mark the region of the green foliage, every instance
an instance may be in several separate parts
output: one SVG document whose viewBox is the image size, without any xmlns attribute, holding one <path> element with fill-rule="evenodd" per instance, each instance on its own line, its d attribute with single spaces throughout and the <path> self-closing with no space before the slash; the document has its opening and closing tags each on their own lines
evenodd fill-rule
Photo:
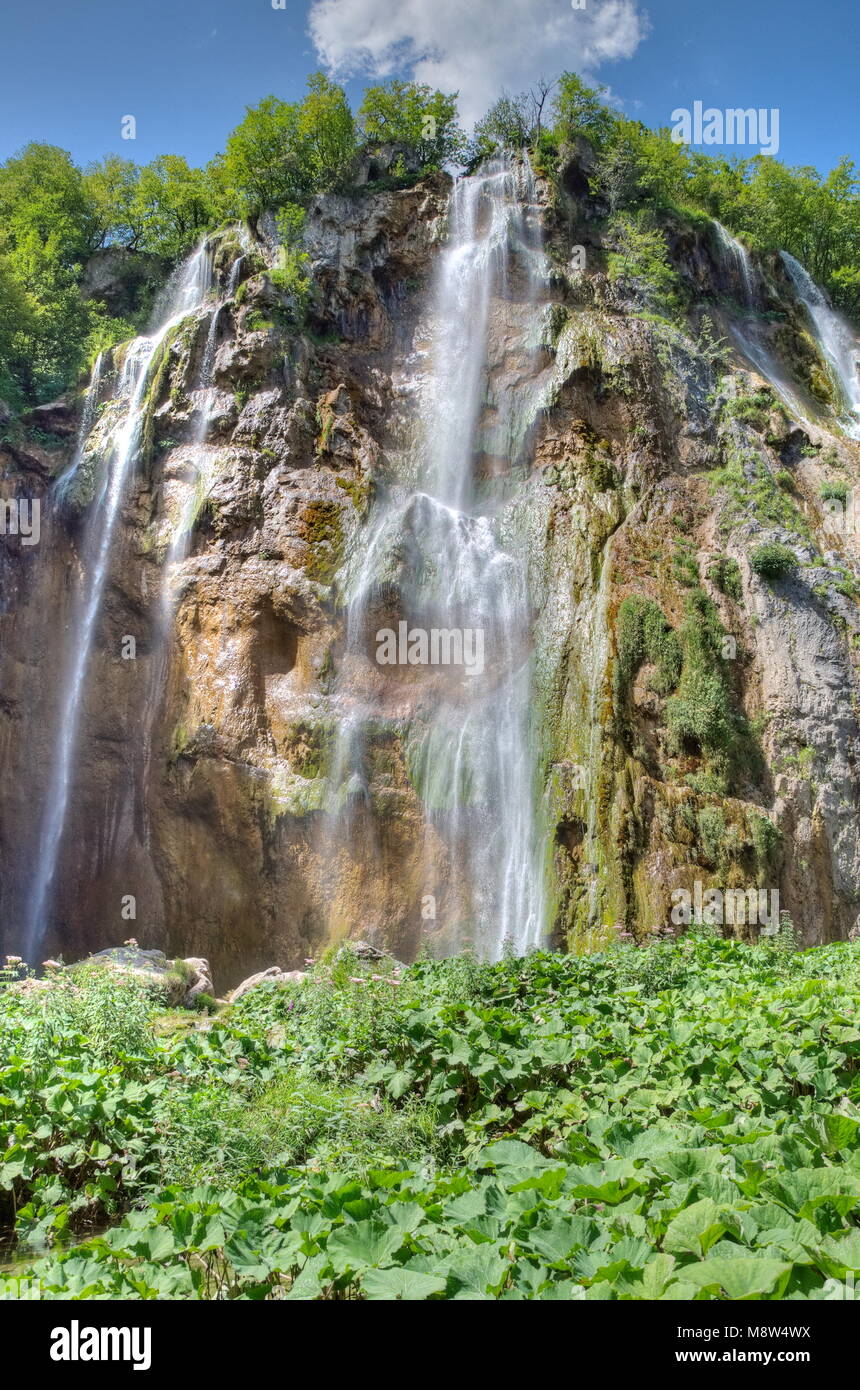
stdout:
<svg viewBox="0 0 860 1390">
<path fill-rule="evenodd" d="M 276 221 L 280 244 L 278 265 L 271 273 L 272 282 L 293 300 L 298 319 L 302 321 L 310 297 L 311 279 L 308 270 L 310 255 L 303 249 L 302 236 L 305 219 L 304 209 L 292 204 L 279 210 Z"/>
<path fill-rule="evenodd" d="M 574 73 L 564 73 L 558 81 L 553 104 L 556 137 L 561 140 L 571 141 L 582 135 L 598 149 L 604 147 L 615 130 L 616 122 L 615 113 L 603 102 L 608 90 L 604 87 L 590 88 Z"/>
<path fill-rule="evenodd" d="M 678 277 L 671 264 L 664 234 L 658 227 L 652 225 L 648 212 L 635 215 L 619 214 L 613 221 L 607 234 L 611 248 L 608 260 L 609 279 L 633 285 L 639 292 L 644 305 L 653 312 L 668 318 L 675 317 L 680 306 Z"/>
<path fill-rule="evenodd" d="M 767 580 L 774 580 L 786 577 L 797 569 L 797 559 L 793 551 L 783 544 L 775 542 L 767 542 L 761 544 L 754 549 L 750 557 L 751 566 L 756 573 Z"/>
<path fill-rule="evenodd" d="M 96 229 L 81 175 L 66 152 L 50 145 L 31 144 L 0 167 L 0 365 L 0 381 L 15 403 L 47 399 L 77 373 L 84 359 L 84 344 L 90 325 L 90 313 L 78 294 L 77 284 L 83 260 L 93 245 Z"/>
<path fill-rule="evenodd" d="M 847 503 L 848 491 L 848 484 L 844 481 L 839 480 L 822 483 L 819 495 L 823 501 L 829 501 L 834 500 L 840 502 L 843 506 Z"/>
<path fill-rule="evenodd" d="M 764 428 L 768 414 L 774 408 L 774 397 L 771 391 L 766 388 L 755 393 L 732 396 L 727 399 L 722 408 L 723 419 L 739 419 L 760 430 Z"/>
<path fill-rule="evenodd" d="M 733 559 L 721 556 L 712 563 L 709 570 L 710 578 L 718 590 L 729 597 L 737 603 L 741 602 L 743 595 L 741 573 L 738 563 Z"/>
<path fill-rule="evenodd" d="M 504 95 L 497 100 L 483 118 L 476 123 L 469 149 L 469 163 L 474 166 L 482 159 L 504 150 L 519 150 L 530 146 L 535 136 L 535 121 L 534 104 L 530 95 L 525 93 L 517 96 Z"/>
<path fill-rule="evenodd" d="M 800 536 L 809 536 L 809 529 L 794 500 L 783 491 L 777 478 L 761 455 L 756 451 L 730 445 L 727 452 L 727 462 L 721 467 L 714 470 L 710 477 L 711 490 L 715 492 L 724 488 L 726 494 L 720 523 L 721 531 L 728 532 L 736 519 L 752 517 L 763 526 L 782 527 Z"/>
<path fill-rule="evenodd" d="M 356 136 L 353 117 L 344 90 L 319 71 L 308 78 L 308 92 L 299 108 L 297 135 L 303 146 L 309 166 L 309 177 L 315 191 L 326 191 L 339 188 L 345 183 L 356 152 Z"/>
<path fill-rule="evenodd" d="M 154 1080 L 131 1091 L 119 1068 L 97 1076 L 73 1064 L 67 1035 L 57 1055 L 68 1072 L 36 1099 L 25 1084 L 20 1061 L 38 1006 L 34 998 L 0 997 L 0 1064 L 7 1103 L 0 1121 L 0 1187 L 36 1185 L 56 1218 L 64 1201 L 54 1173 L 88 1145 L 89 1173 L 135 1155 L 134 1188 L 142 1204 L 106 1233 L 48 1255 L 27 1272 L 46 1298 L 435 1299 L 821 1299 L 828 1282 L 860 1269 L 856 1224 L 860 1179 L 857 999 L 860 947 L 841 944 L 797 952 L 788 922 L 778 936 L 748 945 L 701 929 L 660 945 L 615 947 L 591 957 L 534 954 L 484 966 L 469 958 L 418 963 L 399 977 L 344 956 L 325 963 L 297 988 L 259 987 L 205 1033 L 194 1030 L 155 1039 L 149 1059 Z M 91 1066 L 85 1038 L 77 1037 L 80 1060 Z M 14 1294 L 15 1275 L 0 1284 Z"/>
<path fill-rule="evenodd" d="M 624 599 L 619 607 L 617 623 L 617 656 L 614 675 L 615 709 L 619 711 L 642 663 L 646 661 L 656 669 L 650 683 L 657 694 L 666 695 L 676 688 L 681 674 L 682 654 L 680 642 L 658 605 L 650 600 L 635 595 Z"/>
<path fill-rule="evenodd" d="M 770 155 L 743 160 L 709 155 L 675 142 L 668 127 L 654 131 L 605 105 L 606 89 L 588 87 L 574 74 L 565 74 L 559 82 L 554 109 L 554 142 L 560 147 L 584 136 L 597 156 L 591 183 L 593 192 L 605 200 L 612 215 L 621 209 L 633 210 L 645 203 L 656 209 L 693 218 L 715 218 L 763 251 L 789 250 L 829 290 L 836 304 L 853 314 L 860 312 L 860 271 L 857 266 L 857 247 L 860 242 L 860 187 L 854 162 L 846 156 L 825 176 L 809 166 L 791 168 Z"/>
<path fill-rule="evenodd" d="M 131 214 L 136 229 L 135 249 L 152 252 L 175 261 L 190 250 L 217 219 L 220 209 L 207 173 L 191 166 L 180 156 L 163 154 L 141 169 L 137 178 Z"/>
<path fill-rule="evenodd" d="M 246 116 L 228 137 L 224 155 L 216 162 L 215 173 L 231 201 L 235 201 L 246 215 L 255 216 L 268 206 L 276 207 L 304 202 L 310 194 L 311 184 L 309 164 L 300 134 L 300 112 L 298 104 L 285 102 L 274 96 L 267 96 L 255 107 L 246 109 Z"/>
<path fill-rule="evenodd" d="M 464 134 L 457 122 L 457 94 L 446 94 L 422 84 L 394 79 L 366 89 L 358 115 L 367 142 L 401 145 L 419 169 L 439 168 L 458 159 L 465 151 L 466 142 Z"/>
<path fill-rule="evenodd" d="M 727 766 L 732 754 L 737 752 L 739 742 L 747 732 L 745 722 L 735 711 L 734 700 L 722 656 L 724 633 L 716 608 L 702 589 L 696 589 L 685 599 L 686 614 L 680 637 L 683 654 L 683 668 L 677 693 L 667 703 L 666 715 L 669 732 L 676 751 L 699 749 L 706 756 L 717 757 L 719 766 Z"/>
</svg>

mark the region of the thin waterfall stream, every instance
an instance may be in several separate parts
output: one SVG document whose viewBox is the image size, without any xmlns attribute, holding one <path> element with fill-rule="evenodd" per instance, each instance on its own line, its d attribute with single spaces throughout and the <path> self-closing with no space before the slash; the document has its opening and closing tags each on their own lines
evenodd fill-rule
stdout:
<svg viewBox="0 0 860 1390">
<path fill-rule="evenodd" d="M 24 929 L 23 950 L 26 959 L 37 960 L 49 923 L 52 893 L 68 810 L 87 675 L 110 565 L 115 528 L 139 449 L 151 365 L 166 336 L 180 321 L 203 304 L 211 284 L 211 256 L 205 242 L 178 268 L 165 293 L 154 332 L 132 341 L 125 356 L 117 392 L 124 408 L 110 440 L 103 487 L 93 505 L 84 545 L 84 576 L 73 628 L 69 635 L 70 653 L 59 714 L 55 753 L 44 806 L 34 867 L 33 885 Z M 96 399 L 91 387 L 86 407 Z M 80 444 L 76 461 L 79 465 L 84 446 Z"/>
<path fill-rule="evenodd" d="M 810 318 L 819 347 L 834 377 L 842 398 L 841 424 L 851 438 L 860 438 L 860 341 L 847 323 L 832 307 L 827 297 L 800 263 L 787 252 L 781 252 L 782 258 L 796 292 Z"/>
</svg>

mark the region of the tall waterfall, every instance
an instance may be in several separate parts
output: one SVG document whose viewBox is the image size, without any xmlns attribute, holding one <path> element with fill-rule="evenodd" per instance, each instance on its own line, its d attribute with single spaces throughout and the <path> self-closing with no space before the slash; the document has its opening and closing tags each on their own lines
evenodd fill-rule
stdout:
<svg viewBox="0 0 860 1390">
<path fill-rule="evenodd" d="M 127 350 L 118 387 L 118 397 L 123 407 L 109 441 L 102 491 L 93 504 L 84 545 L 84 578 L 70 637 L 71 650 L 66 673 L 55 748 L 34 866 L 33 884 L 24 931 L 23 952 L 28 960 L 36 959 L 49 924 L 52 892 L 67 814 L 86 679 L 111 559 L 113 534 L 137 454 L 146 410 L 146 393 L 150 366 L 167 334 L 180 320 L 203 304 L 211 282 L 211 256 L 205 244 L 200 246 L 173 276 L 156 312 L 158 321 L 151 334 L 134 340 Z"/>
<path fill-rule="evenodd" d="M 819 346 L 836 380 L 843 398 L 843 405 L 847 410 L 842 422 L 846 432 L 851 438 L 860 438 L 860 342 L 849 326 L 832 307 L 825 293 L 818 287 L 804 267 L 790 253 L 782 252 L 782 258 L 797 294 L 809 314 Z"/>
<path fill-rule="evenodd" d="M 540 941 L 543 927 L 542 852 L 534 782 L 537 763 L 530 724 L 530 608 L 524 560 L 510 541 L 503 545 L 504 508 L 482 499 L 475 468 L 480 454 L 518 463 L 529 413 L 528 384 L 494 386 L 490 365 L 510 350 L 513 334 L 504 310 L 515 298 L 529 319 L 545 272 L 531 173 L 528 166 L 502 159 L 457 183 L 451 199 L 449 241 L 441 258 L 434 297 L 428 374 L 423 383 L 418 449 L 406 463 L 405 477 L 381 502 L 347 586 L 347 639 L 337 691 L 339 731 L 330 777 L 330 836 L 348 836 L 367 788 L 364 769 L 365 727 L 374 716 L 380 670 L 370 675 L 365 667 L 375 628 L 403 629 L 408 639 L 417 631 L 452 630 L 483 644 L 484 659 L 469 672 L 429 666 L 409 674 L 427 684 L 410 717 L 407 739 L 410 776 L 422 799 L 427 826 L 424 891 L 446 898 L 447 949 L 471 944 L 482 957 L 497 958 L 507 941 L 520 953 Z M 529 351 L 521 340 L 513 350 Z"/>
</svg>

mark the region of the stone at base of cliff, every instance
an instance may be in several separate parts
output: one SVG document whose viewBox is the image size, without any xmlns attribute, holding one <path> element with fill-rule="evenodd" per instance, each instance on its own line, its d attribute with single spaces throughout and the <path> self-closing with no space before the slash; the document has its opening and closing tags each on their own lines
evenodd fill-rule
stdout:
<svg viewBox="0 0 860 1390">
<path fill-rule="evenodd" d="M 243 981 L 232 991 L 227 996 L 227 1003 L 235 1003 L 253 989 L 260 985 L 283 985 L 300 982 L 306 978 L 307 972 L 299 971 L 283 971 L 278 967 L 274 966 L 249 977 Z"/>
<path fill-rule="evenodd" d="M 364 940 L 347 940 L 338 950 L 337 959 L 341 960 L 350 957 L 354 960 L 369 962 L 379 962 L 386 961 L 405 970 L 405 964 L 394 957 L 390 951 L 376 947 Z"/>
<path fill-rule="evenodd" d="M 143 950 L 136 945 L 128 943 L 120 947 L 109 948 L 88 957 L 70 968 L 77 970 L 85 966 L 96 966 L 107 969 L 127 978 L 137 979 L 147 987 L 153 995 L 170 1007 L 193 1007 L 195 1000 L 200 993 L 214 994 L 210 965 L 204 958 L 170 959 L 160 950 Z"/>
</svg>

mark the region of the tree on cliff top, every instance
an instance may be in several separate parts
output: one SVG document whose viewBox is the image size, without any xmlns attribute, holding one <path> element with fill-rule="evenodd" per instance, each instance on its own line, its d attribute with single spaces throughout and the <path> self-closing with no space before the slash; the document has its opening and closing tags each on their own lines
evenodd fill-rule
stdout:
<svg viewBox="0 0 860 1390">
<path fill-rule="evenodd" d="M 228 138 L 225 153 L 210 166 L 234 211 L 256 216 L 264 209 L 306 203 L 314 192 L 336 188 L 345 181 L 356 149 L 354 121 L 343 89 L 318 72 L 309 77 L 307 94 L 301 103 L 287 103 L 272 95 L 247 111 L 245 117 Z"/>
<path fill-rule="evenodd" d="M 466 138 L 457 120 L 457 94 L 445 94 L 426 85 L 398 80 L 392 80 L 366 89 L 359 114 L 365 138 L 368 143 L 402 145 L 420 169 L 439 168 L 445 164 L 459 159 L 465 152 Z"/>
</svg>

